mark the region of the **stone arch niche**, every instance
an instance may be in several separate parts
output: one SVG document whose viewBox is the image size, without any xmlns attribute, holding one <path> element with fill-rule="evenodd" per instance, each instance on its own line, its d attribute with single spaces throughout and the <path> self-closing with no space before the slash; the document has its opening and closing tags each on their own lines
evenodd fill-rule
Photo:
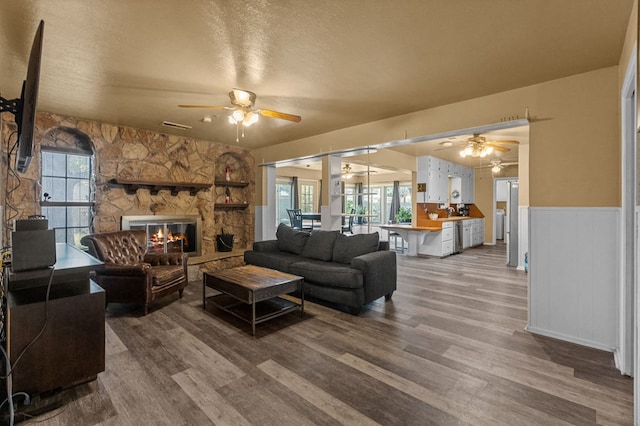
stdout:
<svg viewBox="0 0 640 426">
<path fill-rule="evenodd" d="M 254 238 L 254 210 L 253 205 L 255 186 L 253 175 L 254 164 L 248 164 L 251 159 L 233 152 L 224 152 L 217 159 L 215 165 L 215 175 L 214 184 L 215 188 L 214 203 L 214 228 L 216 234 L 225 233 L 234 235 L 234 250 L 250 248 Z"/>
<path fill-rule="evenodd" d="M 95 155 L 95 149 L 91 139 L 87 134 L 77 129 L 64 126 L 57 126 L 48 130 L 43 134 L 41 146 L 45 148 L 48 147 L 55 148 L 60 151 L 73 154 L 74 153 L 91 155 Z"/>
<path fill-rule="evenodd" d="M 26 173 L 20 175 L 19 179 L 11 177 L 7 183 L 9 190 L 5 201 L 7 213 L 3 219 L 6 223 L 2 233 L 3 245 L 9 245 L 10 230 L 15 219 L 24 219 L 32 215 L 41 215 L 41 203 L 43 196 L 40 184 L 41 170 L 41 154 L 42 148 L 52 148 L 62 153 L 91 155 L 93 159 L 93 166 L 95 166 L 95 159 L 96 151 L 92 138 L 84 132 L 74 128 L 62 125 L 46 126 L 50 123 L 42 124 L 43 113 L 38 113 L 36 125 L 35 142 L 31 163 Z M 93 191 L 95 194 L 95 174 L 91 181 Z M 7 166 L 6 160 L 3 158 L 3 177 L 5 174 L 4 170 Z M 1 139 L 8 137 L 4 133 Z M 7 127 L 15 128 L 15 124 Z"/>
</svg>

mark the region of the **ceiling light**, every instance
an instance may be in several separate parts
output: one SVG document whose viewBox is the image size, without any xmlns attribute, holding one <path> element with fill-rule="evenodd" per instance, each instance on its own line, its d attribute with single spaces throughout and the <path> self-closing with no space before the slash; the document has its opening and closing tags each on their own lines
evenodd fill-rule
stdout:
<svg viewBox="0 0 640 426">
<path fill-rule="evenodd" d="M 492 170 L 491 168 L 492 173 L 496 174 L 500 172 L 501 171 L 501 167 L 497 164 L 495 164 L 492 168 Z"/>
<path fill-rule="evenodd" d="M 353 175 L 352 172 L 351 174 L 352 169 L 349 164 L 346 164 L 343 168 L 343 178 L 345 179 L 349 179 L 354 176 Z"/>
<path fill-rule="evenodd" d="M 235 122 L 240 123 L 238 122 L 243 122 L 245 115 L 243 111 L 241 110 L 235 110 L 231 115 L 235 121 Z"/>
<path fill-rule="evenodd" d="M 492 146 L 483 141 L 469 140 L 466 147 L 459 152 L 460 156 L 464 158 L 468 156 L 475 157 L 479 157 L 483 158 L 491 154 L 494 150 Z"/>
<path fill-rule="evenodd" d="M 244 107 L 251 107 L 254 103 L 256 98 L 256 94 L 252 92 L 240 89 L 235 88 L 229 93 L 230 97 L 233 104 Z"/>
<path fill-rule="evenodd" d="M 243 125 L 248 127 L 257 122 L 259 118 L 259 115 L 254 112 L 251 111 L 247 112 L 244 119 L 242 123 Z"/>
</svg>

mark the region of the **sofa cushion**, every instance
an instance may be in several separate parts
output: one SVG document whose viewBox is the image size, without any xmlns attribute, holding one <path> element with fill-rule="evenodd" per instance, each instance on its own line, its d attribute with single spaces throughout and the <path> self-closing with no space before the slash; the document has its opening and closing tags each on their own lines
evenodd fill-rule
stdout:
<svg viewBox="0 0 640 426">
<path fill-rule="evenodd" d="M 308 258 L 324 261 L 331 261 L 333 256 L 333 252 L 335 241 L 340 231 L 333 231 L 313 230 L 310 235 L 306 244 L 302 251 L 302 256 Z"/>
<path fill-rule="evenodd" d="M 324 285 L 328 287 L 355 288 L 363 288 L 363 273 L 355 268 L 351 268 L 347 265 L 331 262 L 327 262 L 315 260 L 309 260 L 307 261 L 300 261 L 290 265 L 290 273 L 304 277 L 305 281 Z"/>
<path fill-rule="evenodd" d="M 294 230 L 287 225 L 280 223 L 277 229 L 276 234 L 278 242 L 278 250 L 300 255 L 306 244 L 309 237 L 309 232 Z"/>
<path fill-rule="evenodd" d="M 271 252 L 245 251 L 244 256 L 244 260 L 246 264 L 250 264 L 276 270 L 287 273 L 290 273 L 290 265 L 301 260 L 300 256 L 284 252 L 279 252 L 277 253 Z"/>
<path fill-rule="evenodd" d="M 334 245 L 333 254 L 333 261 L 341 263 L 350 263 L 352 258 L 368 253 L 373 252 L 378 250 L 379 240 L 379 236 L 378 232 L 367 234 L 359 234 L 348 236 L 343 234 L 339 234 Z"/>
<path fill-rule="evenodd" d="M 152 282 L 152 286 L 156 287 L 165 285 L 169 283 L 173 283 L 176 279 L 184 278 L 184 269 L 182 265 L 162 265 L 160 266 L 155 266 L 151 268 Z"/>
</svg>

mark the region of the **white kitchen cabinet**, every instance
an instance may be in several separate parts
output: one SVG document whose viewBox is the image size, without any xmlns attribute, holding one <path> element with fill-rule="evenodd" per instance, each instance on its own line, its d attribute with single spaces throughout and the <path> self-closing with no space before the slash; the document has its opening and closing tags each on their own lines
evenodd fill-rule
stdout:
<svg viewBox="0 0 640 426">
<path fill-rule="evenodd" d="M 471 246 L 473 247 L 481 245 L 484 243 L 484 218 L 479 219 L 472 219 L 471 232 Z"/>
<path fill-rule="evenodd" d="M 506 202 L 507 200 L 508 195 L 509 182 L 504 180 L 500 180 L 496 182 L 496 201 L 499 202 Z"/>
<path fill-rule="evenodd" d="M 460 179 L 460 196 L 458 200 L 454 200 L 453 203 L 473 204 L 474 198 L 474 170 L 458 164 L 453 163 L 431 156 L 422 156 L 417 158 L 417 183 L 425 183 L 426 187 L 425 202 L 434 203 L 446 203 L 451 202 L 449 191 L 449 177 Z"/>
<path fill-rule="evenodd" d="M 463 221 L 463 227 L 462 225 L 463 235 L 463 239 L 462 248 L 465 249 L 471 247 L 472 239 L 471 240 L 472 232 L 472 219 L 468 219 Z"/>
<path fill-rule="evenodd" d="M 428 162 L 429 156 L 422 156 L 417 158 L 417 168 L 416 183 L 427 183 L 428 175 Z"/>
<path fill-rule="evenodd" d="M 436 157 L 431 156 L 427 156 L 427 165 L 428 171 L 441 171 L 442 163 L 445 161 L 441 159 Z"/>
<path fill-rule="evenodd" d="M 418 252 L 421 254 L 442 257 L 450 255 L 453 250 L 453 222 L 442 222 L 442 231 L 427 232 L 425 234 L 423 243 L 419 247 Z"/>
<path fill-rule="evenodd" d="M 443 203 L 448 201 L 448 176 L 445 172 L 436 170 L 430 170 L 427 175 L 427 202 L 438 203 Z"/>
<path fill-rule="evenodd" d="M 454 177 L 461 178 L 466 170 L 468 170 L 467 168 L 461 165 L 453 163 L 451 163 L 449 170 L 449 175 Z"/>
<path fill-rule="evenodd" d="M 474 204 L 474 169 L 465 168 L 466 170 L 463 174 L 461 178 L 461 203 L 466 204 Z"/>
</svg>

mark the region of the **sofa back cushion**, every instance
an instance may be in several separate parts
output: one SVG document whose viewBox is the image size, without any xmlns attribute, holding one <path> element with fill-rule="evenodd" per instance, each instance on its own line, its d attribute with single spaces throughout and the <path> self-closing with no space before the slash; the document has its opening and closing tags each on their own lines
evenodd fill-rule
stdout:
<svg viewBox="0 0 640 426">
<path fill-rule="evenodd" d="M 352 258 L 368 253 L 373 252 L 378 250 L 379 240 L 379 236 L 378 232 L 367 234 L 359 234 L 348 236 L 341 234 L 338 235 L 335 242 L 333 252 L 333 261 L 340 263 L 350 263 Z"/>
<path fill-rule="evenodd" d="M 334 244 L 339 234 L 339 231 L 333 231 L 313 230 L 310 235 L 306 244 L 302 252 L 302 256 L 305 257 L 317 260 L 326 261 L 331 261 L 333 257 Z"/>
<path fill-rule="evenodd" d="M 295 230 L 286 225 L 281 223 L 278 227 L 276 232 L 276 236 L 278 243 L 278 249 L 281 251 L 291 253 L 298 255 L 302 254 L 302 252 L 309 238 L 309 232 Z"/>
</svg>

